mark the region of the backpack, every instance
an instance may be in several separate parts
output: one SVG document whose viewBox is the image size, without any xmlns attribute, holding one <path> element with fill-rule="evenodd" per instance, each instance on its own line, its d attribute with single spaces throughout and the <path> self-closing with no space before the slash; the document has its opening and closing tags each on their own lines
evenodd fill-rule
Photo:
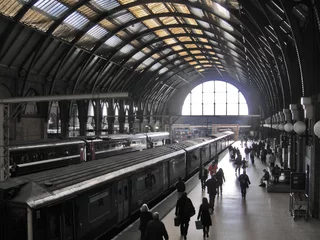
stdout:
<svg viewBox="0 0 320 240">
<path fill-rule="evenodd" d="M 196 212 L 195 213 L 195 209 L 190 199 L 188 197 L 186 204 L 186 209 L 185 209 L 188 216 L 190 217 L 194 216 Z"/>
</svg>

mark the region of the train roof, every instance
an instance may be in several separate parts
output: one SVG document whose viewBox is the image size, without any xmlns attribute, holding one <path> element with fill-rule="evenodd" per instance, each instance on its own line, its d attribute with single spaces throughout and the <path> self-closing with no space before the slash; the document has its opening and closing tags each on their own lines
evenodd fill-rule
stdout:
<svg viewBox="0 0 320 240">
<path fill-rule="evenodd" d="M 19 177 L 10 179 L 4 182 L 0 182 L 0 189 L 8 189 L 8 186 L 20 186 L 20 192 L 10 201 L 17 203 L 26 204 L 32 208 L 36 208 L 46 204 L 52 203 L 62 198 L 71 196 L 74 194 L 79 193 L 91 187 L 104 183 L 121 176 L 147 167 L 162 161 L 167 158 L 176 156 L 186 153 L 182 150 L 178 151 L 164 147 L 157 148 L 115 156 L 90 162 L 87 162 L 51 170 Z"/>
</svg>

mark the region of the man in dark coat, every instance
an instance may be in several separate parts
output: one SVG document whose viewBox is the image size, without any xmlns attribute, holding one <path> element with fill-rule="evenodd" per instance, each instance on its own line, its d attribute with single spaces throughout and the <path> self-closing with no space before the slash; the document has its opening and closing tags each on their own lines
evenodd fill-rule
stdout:
<svg viewBox="0 0 320 240">
<path fill-rule="evenodd" d="M 154 213 L 153 214 L 153 220 L 149 221 L 149 222 L 147 225 L 145 233 L 145 237 L 144 240 L 163 240 L 163 237 L 165 240 L 169 240 L 169 237 L 166 229 L 164 224 L 160 221 L 159 216 L 160 215 L 156 212 Z"/>
<path fill-rule="evenodd" d="M 176 190 L 177 188 L 178 195 L 178 199 L 180 198 L 185 191 L 186 190 L 184 181 L 183 181 L 181 177 L 179 177 L 179 179 L 177 183 L 175 185 Z"/>
<path fill-rule="evenodd" d="M 211 175 L 211 178 L 210 179 L 206 181 L 206 185 L 208 190 L 209 198 L 209 202 L 213 208 L 214 210 L 215 197 L 217 192 L 216 191 L 216 190 L 218 186 L 218 185 L 215 175 Z"/>
<path fill-rule="evenodd" d="M 177 202 L 176 206 L 176 210 L 175 215 L 179 218 L 180 222 L 180 232 L 183 237 L 184 235 L 184 239 L 187 239 L 187 236 L 190 218 L 192 216 L 195 214 L 195 210 L 191 200 L 188 198 L 186 193 L 183 193 L 181 197 Z"/>
<path fill-rule="evenodd" d="M 205 167 L 204 165 L 200 170 L 199 173 L 199 178 L 201 182 L 202 191 L 206 190 L 205 189 L 205 183 L 208 177 L 208 171 Z"/>
<path fill-rule="evenodd" d="M 242 198 L 246 198 L 246 190 L 249 186 L 250 183 L 251 185 L 251 183 L 247 174 L 246 175 L 246 170 L 243 170 L 243 172 L 239 177 L 238 179 L 240 183 L 241 192 L 242 196 Z"/>
</svg>

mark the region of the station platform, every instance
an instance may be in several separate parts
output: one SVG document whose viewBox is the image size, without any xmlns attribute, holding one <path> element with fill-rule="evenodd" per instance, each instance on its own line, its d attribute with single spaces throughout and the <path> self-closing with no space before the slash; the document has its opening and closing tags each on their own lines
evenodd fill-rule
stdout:
<svg viewBox="0 0 320 240">
<path fill-rule="evenodd" d="M 228 150 L 219 155 L 219 163 L 218 167 L 224 170 L 226 181 L 223 186 L 223 194 L 216 197 L 214 214 L 212 216 L 212 225 L 209 232 L 209 240 L 274 240 L 278 239 L 285 240 L 311 240 L 320 239 L 320 221 L 315 219 L 309 218 L 308 222 L 301 218 L 297 218 L 295 222 L 289 212 L 289 193 L 268 193 L 266 188 L 259 187 L 259 181 L 263 174 L 263 170 L 265 167 L 257 157 L 253 166 L 249 160 L 249 165 L 247 171 L 251 184 L 247 192 L 246 199 L 242 199 L 239 185 L 233 164 L 229 159 Z M 159 212 L 160 217 L 166 227 L 170 240 L 176 240 L 183 239 L 180 235 L 180 231 L 179 227 L 174 227 L 175 207 L 178 195 L 174 192 L 164 200 L 152 209 L 152 212 Z M 197 174 L 186 183 L 188 196 L 192 201 L 196 209 L 196 215 L 192 217 L 190 221 L 187 239 L 193 240 L 200 239 L 204 239 L 202 230 L 196 230 L 195 226 L 195 222 L 203 196 L 209 197 L 206 193 L 201 191 L 201 186 Z M 136 221 L 112 240 L 140 240 L 139 224 L 139 220 Z M 238 147 L 244 156 L 244 148 L 240 148 L 240 142 L 233 144 Z"/>
</svg>

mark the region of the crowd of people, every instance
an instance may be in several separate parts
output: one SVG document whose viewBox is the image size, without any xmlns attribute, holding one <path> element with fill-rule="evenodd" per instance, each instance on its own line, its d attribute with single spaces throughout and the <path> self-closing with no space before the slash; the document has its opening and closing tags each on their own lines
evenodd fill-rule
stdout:
<svg viewBox="0 0 320 240">
<path fill-rule="evenodd" d="M 204 238 L 209 237 L 209 229 L 212 224 L 211 215 L 214 211 L 215 205 L 215 199 L 217 195 L 222 195 L 223 191 L 223 183 L 226 181 L 223 169 L 218 167 L 218 161 L 216 158 L 208 168 L 203 165 L 199 171 L 199 179 L 201 183 L 202 192 L 207 191 L 209 201 L 207 197 L 203 197 L 202 202 L 198 211 L 197 220 L 201 222 Z M 185 184 L 181 176 L 175 185 L 178 198 L 176 205 L 175 212 L 176 217 L 174 222 L 176 226 L 180 226 L 180 233 L 182 238 L 187 239 L 190 219 L 196 212 L 191 199 L 187 196 Z M 159 214 L 157 213 L 151 214 L 146 204 L 144 204 L 141 209 L 140 228 L 142 240 L 152 240 L 169 239 L 165 226 L 159 219 Z M 254 164 L 255 156 L 260 157 L 262 163 L 265 163 L 267 154 L 270 154 L 269 159 L 270 169 L 272 172 L 275 182 L 279 181 L 279 173 L 281 169 L 276 163 L 276 158 L 275 153 L 271 151 L 270 146 L 261 141 L 258 143 L 252 143 L 250 148 L 246 143 L 244 151 L 247 156 L 246 157 L 251 159 L 251 163 Z M 246 199 L 247 189 L 251 183 L 246 170 L 248 166 L 248 162 L 244 156 L 243 158 L 238 148 L 230 146 L 229 149 L 230 158 L 234 160 L 235 168 L 235 174 L 240 186 L 242 199 Z M 264 186 L 264 181 L 268 182 L 270 178 L 269 170 L 263 169 L 263 175 L 260 181 L 260 186 Z"/>
</svg>

